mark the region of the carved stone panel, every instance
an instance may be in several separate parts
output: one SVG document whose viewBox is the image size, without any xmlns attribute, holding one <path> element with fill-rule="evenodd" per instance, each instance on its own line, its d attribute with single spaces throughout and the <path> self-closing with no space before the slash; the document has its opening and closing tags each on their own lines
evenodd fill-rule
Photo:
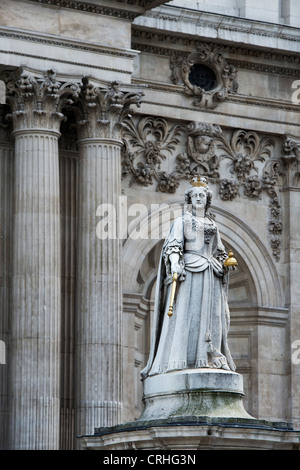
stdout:
<svg viewBox="0 0 300 470">
<path fill-rule="evenodd" d="M 122 173 L 123 179 L 131 176 L 129 185 L 136 183 L 145 186 L 156 185 L 156 191 L 173 194 L 179 186 L 181 180 L 187 180 L 198 174 L 205 175 L 216 186 L 220 199 L 230 202 L 239 197 L 255 201 L 263 200 L 268 201 L 269 209 L 267 228 L 270 246 L 275 259 L 279 261 L 281 249 L 281 239 L 283 228 L 279 188 L 287 183 L 287 164 L 290 168 L 289 180 L 298 181 L 300 173 L 298 166 L 300 144 L 288 136 L 282 145 L 282 156 L 275 150 L 278 140 L 260 135 L 256 132 L 242 129 L 223 130 L 217 125 L 199 122 L 192 122 L 185 124 L 173 123 L 161 118 L 146 116 L 145 117 L 125 119 L 123 126 L 124 144 L 122 152 Z"/>
</svg>

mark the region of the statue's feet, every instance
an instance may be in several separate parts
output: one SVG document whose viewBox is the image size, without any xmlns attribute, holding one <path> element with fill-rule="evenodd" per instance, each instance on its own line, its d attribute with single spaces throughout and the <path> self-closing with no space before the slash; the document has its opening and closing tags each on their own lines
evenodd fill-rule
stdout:
<svg viewBox="0 0 300 470">
<path fill-rule="evenodd" d="M 229 372 L 230 369 L 228 365 L 227 364 L 223 364 L 221 367 L 221 369 L 226 370 L 228 370 Z"/>
</svg>

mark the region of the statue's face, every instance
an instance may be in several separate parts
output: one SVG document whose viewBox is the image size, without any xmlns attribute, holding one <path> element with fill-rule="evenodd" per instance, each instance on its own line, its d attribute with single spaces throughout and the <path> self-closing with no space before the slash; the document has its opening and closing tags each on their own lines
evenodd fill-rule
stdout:
<svg viewBox="0 0 300 470">
<path fill-rule="evenodd" d="M 190 197 L 191 197 L 191 201 L 193 208 L 198 209 L 200 209 L 205 208 L 207 200 L 207 194 L 205 189 L 200 187 L 199 188 L 197 187 L 192 190 Z"/>
</svg>

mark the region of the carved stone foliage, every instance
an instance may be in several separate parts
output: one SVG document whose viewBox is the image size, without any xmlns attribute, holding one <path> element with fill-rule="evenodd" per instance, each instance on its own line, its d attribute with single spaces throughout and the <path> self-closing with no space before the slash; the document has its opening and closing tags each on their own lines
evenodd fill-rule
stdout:
<svg viewBox="0 0 300 470">
<path fill-rule="evenodd" d="M 179 185 L 179 181 L 165 171 L 160 170 L 161 164 L 166 158 L 167 154 L 175 150 L 175 145 L 179 143 L 179 136 L 182 131 L 181 126 L 177 125 L 169 127 L 167 122 L 164 118 L 146 117 L 142 117 L 136 126 L 132 119 L 128 119 L 123 122 L 123 126 L 125 137 L 125 144 L 123 148 L 122 173 L 123 177 L 130 173 L 134 179 L 144 186 L 147 186 L 157 182 L 157 191 L 174 193 Z M 128 143 L 134 150 L 130 152 Z"/>
<path fill-rule="evenodd" d="M 268 137 L 260 136 L 257 132 L 246 130 L 224 131 L 217 125 L 198 122 L 191 122 L 186 125 L 172 124 L 165 119 L 153 117 L 142 117 L 137 121 L 132 119 L 124 121 L 124 139 L 122 169 L 123 178 L 131 175 L 130 184 L 136 183 L 146 186 L 156 184 L 156 191 L 175 193 L 180 181 L 190 179 L 195 175 L 199 174 L 207 176 L 212 183 L 216 184 L 220 199 L 227 201 L 232 201 L 238 197 L 246 198 L 254 201 L 258 201 L 267 195 L 269 207 L 269 215 L 267 223 L 270 245 L 275 259 L 279 260 L 281 248 L 281 237 L 283 229 L 279 190 L 285 176 L 287 162 L 299 165 L 300 155 L 300 144 L 287 137 L 283 145 L 283 153 L 281 157 L 275 150 L 276 141 Z M 293 170 L 294 179 L 299 179 L 300 169 L 297 165 L 297 171 Z"/>
<path fill-rule="evenodd" d="M 130 106 L 133 104 L 140 106 L 144 94 L 140 92 L 126 91 L 121 90 L 119 82 L 113 82 L 106 88 L 97 87 L 90 83 L 87 78 L 83 78 L 80 88 L 80 92 L 76 104 L 75 112 L 78 126 L 79 134 L 81 138 L 97 137 L 102 138 L 110 138 L 120 140 L 121 136 L 121 128 L 123 120 L 127 117 L 130 111 Z"/>
<path fill-rule="evenodd" d="M 295 186 L 299 186 L 300 180 L 300 139 L 286 134 L 282 147 L 282 156 L 281 160 L 277 166 L 275 163 L 275 171 L 281 176 L 283 183 L 285 187 Z"/>
<path fill-rule="evenodd" d="M 63 107 L 72 103 L 79 91 L 78 85 L 73 83 L 64 83 L 57 81 L 56 75 L 52 70 L 48 70 L 43 77 L 37 77 L 22 69 L 15 71 L 11 71 L 3 72 L 1 78 L 6 84 L 6 91 L 7 101 L 11 108 L 12 112 L 8 117 L 12 119 L 14 126 L 14 130 L 18 130 L 26 128 L 45 128 L 59 131 L 59 126 L 64 117 L 61 111 Z"/>
<path fill-rule="evenodd" d="M 186 55 L 173 54 L 170 59 L 170 67 L 172 71 L 171 80 L 176 84 L 184 84 L 186 94 L 197 98 L 193 103 L 195 107 L 213 109 L 214 108 L 228 97 L 229 93 L 236 93 L 238 86 L 236 79 L 237 71 L 236 67 L 227 63 L 223 55 L 223 47 L 215 44 L 202 43 L 198 45 L 196 51 Z"/>
<path fill-rule="evenodd" d="M 263 162 L 267 156 L 270 156 L 271 152 L 271 148 L 275 142 L 268 138 L 260 138 L 256 132 L 249 132 L 242 130 L 236 130 L 232 136 L 229 143 L 225 138 L 221 137 L 218 146 L 225 152 L 220 156 L 225 158 L 228 157 L 231 161 L 231 173 L 236 174 L 238 181 L 243 182 L 250 197 L 257 197 L 257 192 L 258 190 L 257 183 L 250 175 L 253 170 L 257 171 L 256 164 L 258 161 Z"/>
</svg>

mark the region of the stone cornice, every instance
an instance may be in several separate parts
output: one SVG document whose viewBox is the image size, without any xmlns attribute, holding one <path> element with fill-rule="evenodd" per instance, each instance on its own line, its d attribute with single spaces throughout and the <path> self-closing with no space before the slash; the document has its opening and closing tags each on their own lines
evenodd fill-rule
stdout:
<svg viewBox="0 0 300 470">
<path fill-rule="evenodd" d="M 196 37 L 203 39 L 207 39 L 221 41 L 228 44 L 239 44 L 242 42 L 254 46 L 258 49 L 262 47 L 271 50 L 282 51 L 290 54 L 299 52 L 300 34 L 299 28 L 279 24 L 275 24 L 247 19 L 222 15 L 164 5 L 144 14 L 143 16 L 135 19 L 134 25 L 140 27 L 175 35 L 187 38 Z"/>
<path fill-rule="evenodd" d="M 82 67 L 83 66 L 98 70 L 109 71 L 122 74 L 131 75 L 132 72 L 125 67 L 110 67 L 103 65 L 102 60 L 96 60 L 87 62 L 87 58 L 78 62 L 78 56 L 71 54 L 66 51 L 63 58 L 57 57 L 54 53 L 50 54 L 48 49 L 57 47 L 76 52 L 91 53 L 96 55 L 113 57 L 132 60 L 139 52 L 131 49 L 114 47 L 74 39 L 66 38 L 59 36 L 5 27 L 0 25 L 0 43 L 2 38 L 2 47 L 0 47 L 0 54 L 12 55 L 24 57 L 25 59 L 29 58 L 41 60 L 47 60 L 47 62 L 53 62 L 53 67 L 57 67 L 57 64 L 70 64 Z M 39 44 L 43 46 L 40 50 L 40 54 L 30 52 L 37 49 L 30 48 L 30 43 L 35 44 Z M 18 42 L 27 42 L 29 46 L 20 50 Z M 10 43 L 4 39 L 12 40 Z M 113 64 L 119 64 L 115 60 Z M 13 42 L 17 43 L 14 46 Z"/>
<path fill-rule="evenodd" d="M 240 325 L 243 323 L 250 325 L 267 325 L 272 326 L 285 327 L 288 321 L 289 312 L 289 308 L 265 307 L 257 307 L 235 306 L 230 304 L 231 322 L 232 325 Z"/>
<path fill-rule="evenodd" d="M 298 55 L 259 49 L 239 45 L 237 46 L 222 44 L 222 48 L 228 59 L 229 57 L 231 63 L 235 62 L 237 67 L 244 68 L 254 68 L 258 71 L 268 72 L 282 74 L 292 76 L 298 76 L 300 68 L 300 56 Z M 145 30 L 133 25 L 132 42 L 132 49 L 142 52 L 146 52 L 169 57 L 193 51 L 200 43 L 204 43 L 208 41 L 185 38 L 175 34 L 173 35 L 163 32 L 159 33 L 149 30 Z M 294 68 L 283 66 L 276 66 L 275 62 L 283 62 L 291 64 Z M 236 59 L 236 56 L 245 56 L 245 60 L 241 59 Z M 210 40 L 209 44 L 216 44 L 218 43 Z"/>
<path fill-rule="evenodd" d="M 259 55 L 255 56 L 261 60 L 259 62 L 253 59 L 253 55 L 249 53 L 250 50 L 243 50 L 245 51 L 240 50 L 236 51 L 238 55 L 244 53 L 247 57 L 247 51 L 249 60 L 244 60 L 229 58 L 231 64 L 238 68 L 273 74 L 281 75 L 298 78 L 300 77 L 300 69 L 299 65 L 300 61 L 300 57 L 294 56 L 284 56 L 281 54 L 272 54 L 272 58 L 269 54 L 263 52 Z M 174 55 L 179 56 L 183 54 L 183 52 L 169 48 L 135 42 L 133 42 L 132 47 L 141 52 L 145 52 L 170 57 Z M 273 61 L 283 61 L 287 60 L 298 68 L 274 65 Z M 227 55 L 234 54 L 236 48 L 225 47 L 224 46 L 224 51 Z M 272 63 L 265 63 L 268 57 L 272 62 Z"/>
<path fill-rule="evenodd" d="M 88 1 L 70 0 L 27 0 L 33 3 L 37 3 L 48 7 L 72 9 L 78 11 L 115 17 L 132 21 L 138 16 L 150 9 L 165 3 L 165 0 L 92 0 Z"/>
<path fill-rule="evenodd" d="M 72 49 L 76 49 L 83 51 L 128 58 L 133 59 L 137 53 L 137 51 L 130 49 L 126 49 L 97 44 L 84 40 L 84 41 L 53 35 L 40 33 L 13 28 L 9 28 L 4 26 L 0 26 L 0 37 L 9 38 L 18 40 L 35 42 L 53 46 L 64 47 Z"/>
</svg>

